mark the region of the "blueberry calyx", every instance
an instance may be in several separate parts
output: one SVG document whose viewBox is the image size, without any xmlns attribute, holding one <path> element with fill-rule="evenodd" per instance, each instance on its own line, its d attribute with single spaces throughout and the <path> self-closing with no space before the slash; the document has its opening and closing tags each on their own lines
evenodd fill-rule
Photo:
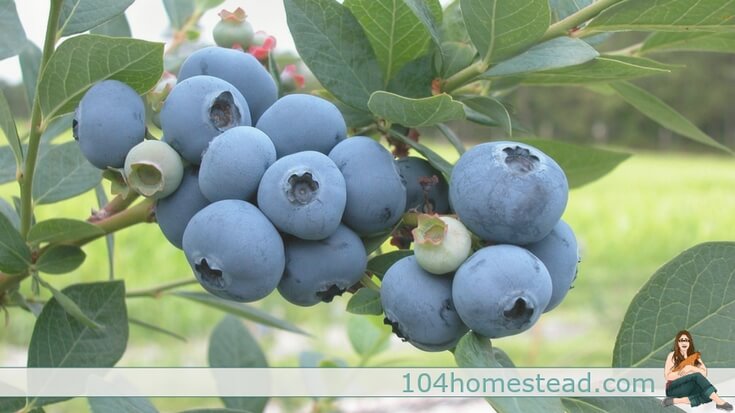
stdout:
<svg viewBox="0 0 735 413">
<path fill-rule="evenodd" d="M 72 132 L 73 138 L 77 141 L 79 140 L 78 129 L 78 122 L 76 118 L 75 117 L 72 121 Z"/>
<path fill-rule="evenodd" d="M 517 297 L 504 307 L 503 315 L 507 321 L 506 325 L 511 328 L 518 329 L 522 328 L 530 322 L 534 313 L 534 307 L 532 303 L 524 297 Z"/>
<path fill-rule="evenodd" d="M 340 296 L 347 290 L 337 286 L 337 285 L 333 284 L 324 290 L 316 292 L 316 296 L 323 302 L 328 302 L 326 303 L 332 302 L 335 296 Z"/>
<path fill-rule="evenodd" d="M 289 201 L 293 204 L 299 204 L 304 205 L 313 201 L 316 197 L 319 187 L 319 183 L 313 179 L 312 173 L 306 172 L 301 175 L 295 174 L 291 175 L 288 180 L 288 187 L 287 196 Z"/>
<path fill-rule="evenodd" d="M 240 125 L 241 121 L 241 114 L 239 109 L 234 102 L 234 98 L 231 92 L 225 91 L 215 98 L 210 108 L 209 117 L 212 124 L 216 129 L 222 132 L 235 126 Z"/>
<path fill-rule="evenodd" d="M 507 147 L 502 150 L 506 155 L 505 162 L 508 166 L 510 168 L 516 172 L 521 173 L 529 173 L 535 169 L 540 161 L 538 157 L 531 154 L 530 150 L 518 146 L 513 147 Z"/>
<path fill-rule="evenodd" d="M 128 175 L 129 184 L 138 192 L 145 196 L 152 196 L 161 191 L 164 186 L 164 178 L 160 167 L 153 163 L 145 162 L 139 162 L 131 165 L 131 172 L 129 177 Z"/>
<path fill-rule="evenodd" d="M 398 337 L 404 342 L 408 341 L 409 339 L 400 329 L 398 322 L 391 321 L 388 317 L 384 317 L 384 324 L 386 325 L 390 325 L 392 329 L 392 333 L 396 335 Z"/>
<path fill-rule="evenodd" d="M 213 288 L 222 289 L 225 287 L 225 282 L 222 271 L 218 269 L 211 267 L 205 257 L 198 261 L 195 265 L 195 270 L 199 277 L 202 282 Z"/>
</svg>

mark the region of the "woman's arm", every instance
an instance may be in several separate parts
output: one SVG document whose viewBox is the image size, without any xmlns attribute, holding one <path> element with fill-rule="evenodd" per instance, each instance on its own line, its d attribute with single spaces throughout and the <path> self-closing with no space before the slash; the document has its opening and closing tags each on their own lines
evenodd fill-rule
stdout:
<svg viewBox="0 0 735 413">
<path fill-rule="evenodd" d="M 700 357 L 699 362 L 700 360 L 700 364 L 699 366 L 695 366 L 699 371 L 700 373 L 706 377 L 707 375 L 707 369 L 702 359 Z"/>
<path fill-rule="evenodd" d="M 672 381 L 682 376 L 679 374 L 681 371 L 677 372 L 673 372 L 674 365 L 673 356 L 673 351 L 667 356 L 664 368 L 664 376 L 667 381 Z"/>
</svg>

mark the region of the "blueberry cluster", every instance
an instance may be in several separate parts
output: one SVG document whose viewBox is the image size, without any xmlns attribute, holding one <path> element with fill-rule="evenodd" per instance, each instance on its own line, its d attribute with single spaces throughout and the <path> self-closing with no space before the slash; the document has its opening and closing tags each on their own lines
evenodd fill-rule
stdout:
<svg viewBox="0 0 735 413">
<path fill-rule="evenodd" d="M 262 65 L 250 53 L 214 46 L 194 52 L 182 65 L 178 79 L 159 112 L 163 138 L 146 140 L 145 108 L 141 97 L 126 84 L 111 79 L 97 84 L 86 93 L 75 112 L 74 134 L 84 155 L 98 168 L 119 170 L 129 188 L 156 201 L 155 215 L 165 237 L 184 252 L 197 280 L 209 292 L 224 299 L 246 302 L 262 299 L 277 289 L 287 301 L 305 307 L 328 301 L 359 283 L 367 267 L 367 253 L 361 238 L 390 232 L 408 210 L 418 221 L 408 240 L 414 244 L 414 254 L 393 264 L 382 279 L 381 299 L 386 321 L 399 337 L 426 351 L 449 350 L 468 329 L 490 337 L 500 337 L 524 331 L 562 300 L 576 275 L 577 249 L 573 232 L 560 218 L 567 203 L 568 185 L 560 166 L 539 150 L 519 142 L 497 142 L 478 145 L 463 155 L 454 168 L 450 183 L 424 159 L 409 157 L 396 161 L 391 153 L 371 137 L 349 137 L 344 119 L 336 105 L 313 95 L 293 94 L 278 98 L 276 84 Z"/>
<path fill-rule="evenodd" d="M 469 329 L 491 338 L 513 335 L 529 329 L 541 315 L 557 306 L 569 290 L 577 272 L 578 250 L 573 230 L 561 219 L 568 197 L 568 183 L 563 171 L 555 161 L 538 149 L 522 143 L 502 141 L 477 145 L 462 156 L 454 167 L 448 189 L 442 181 L 424 193 L 423 205 L 435 206 L 437 210 L 451 207 L 457 217 L 420 215 L 413 233 L 414 255 L 398 260 L 385 274 L 381 287 L 381 299 L 386 321 L 398 336 L 425 351 L 440 351 L 452 348 Z M 405 177 L 412 170 L 420 167 L 407 159 L 401 162 Z M 472 255 L 473 233 L 479 246 Z M 422 170 L 418 176 L 431 175 L 431 171 Z M 421 168 L 431 168 L 426 163 Z"/>
<path fill-rule="evenodd" d="M 193 53 L 181 66 L 177 83 L 167 97 L 160 112 L 161 140 L 146 140 L 144 101 L 129 86 L 114 80 L 99 82 L 85 94 L 75 114 L 74 133 L 85 156 L 99 168 L 121 170 L 128 187 L 144 196 L 156 199 L 155 215 L 162 232 L 173 245 L 183 249 L 196 278 L 206 290 L 222 298 L 245 302 L 258 300 L 278 289 L 282 296 L 296 305 L 310 306 L 340 294 L 360 281 L 367 267 L 367 254 L 361 237 L 387 232 L 400 220 L 406 209 L 406 190 L 397 165 L 389 151 L 369 136 L 346 139 L 347 129 L 342 113 L 329 101 L 307 94 L 291 94 L 278 99 L 276 85 L 267 71 L 250 53 L 212 46 Z"/>
</svg>

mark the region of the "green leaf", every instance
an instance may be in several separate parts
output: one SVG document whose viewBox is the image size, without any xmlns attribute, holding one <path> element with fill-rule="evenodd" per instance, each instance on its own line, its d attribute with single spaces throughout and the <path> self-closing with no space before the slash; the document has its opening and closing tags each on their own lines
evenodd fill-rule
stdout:
<svg viewBox="0 0 735 413">
<path fill-rule="evenodd" d="M 477 52 L 473 47 L 464 43 L 456 42 L 443 42 L 439 53 L 441 53 L 441 67 L 439 71 L 442 78 L 447 78 L 466 68 L 472 64 Z"/>
<path fill-rule="evenodd" d="M 397 250 L 372 257 L 368 262 L 366 270 L 382 279 L 387 271 L 394 263 L 403 258 L 413 255 L 413 250 Z"/>
<path fill-rule="evenodd" d="M 383 326 L 381 317 L 361 316 L 353 316 L 348 319 L 347 326 L 348 337 L 352 346 L 356 353 L 362 357 L 363 362 L 375 355 L 387 349 L 391 333 L 391 330 Z"/>
<path fill-rule="evenodd" d="M 380 68 L 370 44 L 358 22 L 346 7 L 333 0 L 284 0 L 289 29 L 294 38 L 297 50 L 302 59 L 322 85 L 341 101 L 357 109 L 367 110 L 367 103 L 371 93 L 382 88 L 384 83 Z"/>
<path fill-rule="evenodd" d="M 237 409 L 221 408 L 205 408 L 201 409 L 186 410 L 179 413 L 253 413 L 246 411 Z"/>
<path fill-rule="evenodd" d="M 552 21 L 558 21 L 567 17 L 592 4 L 595 0 L 550 0 L 550 5 L 552 13 Z M 589 44 L 599 44 L 606 40 L 610 37 L 611 33 L 603 33 L 592 36 L 585 36 L 584 41 Z"/>
<path fill-rule="evenodd" d="M 735 242 L 711 242 L 697 245 L 683 252 L 656 271 L 631 301 L 620 328 L 613 352 L 613 367 L 661 367 L 672 348 L 676 332 L 687 329 L 694 337 L 697 347 L 706 350 L 703 355 L 708 367 L 731 367 L 735 365 L 735 355 L 732 350 L 735 345 L 735 334 L 730 327 L 735 301 L 735 289 L 729 288 L 735 281 Z"/>
<path fill-rule="evenodd" d="M 82 35 L 68 39 L 62 43 L 51 57 L 42 75 L 38 88 L 41 109 L 46 122 L 56 116 L 73 111 L 89 87 L 101 80 L 112 79 L 124 82 L 141 94 L 152 88 L 158 81 L 163 71 L 163 44 L 127 38 L 114 38 L 96 35 Z"/>
<path fill-rule="evenodd" d="M 164 7 L 173 29 L 181 29 L 193 13 L 195 9 L 194 0 L 163 0 Z"/>
<path fill-rule="evenodd" d="M 147 398 L 137 397 L 95 397 L 87 399 L 92 413 L 115 413 L 124 412 L 147 413 L 157 413 L 158 411 Z"/>
<path fill-rule="evenodd" d="M 84 221 L 62 218 L 52 218 L 38 223 L 31 228 L 28 235 L 28 242 L 38 244 L 46 242 L 51 243 L 62 243 L 93 237 L 104 235 L 104 231 L 97 226 Z"/>
<path fill-rule="evenodd" d="M 512 137 L 513 126 L 511 117 L 509 112 L 505 105 L 495 98 L 484 96 L 474 96 L 466 99 L 462 99 L 462 101 L 467 107 L 497 122 L 497 123 L 505 132 L 510 137 Z"/>
<path fill-rule="evenodd" d="M 447 161 L 440 155 L 431 149 L 422 144 L 417 142 L 394 130 L 390 129 L 388 132 L 391 137 L 409 146 L 424 156 L 431 165 L 444 174 L 447 179 L 451 176 L 453 165 Z"/>
<path fill-rule="evenodd" d="M 26 404 L 26 400 L 23 396 L 23 398 L 0 398 L 0 412 L 6 412 L 10 413 L 20 411 Z"/>
<path fill-rule="evenodd" d="M 339 101 L 334 101 L 335 106 L 339 109 L 343 117 L 348 128 L 359 128 L 367 126 L 373 123 L 374 119 L 371 113 L 363 110 L 356 109 Z"/>
<path fill-rule="evenodd" d="M 361 288 L 351 297 L 347 304 L 346 310 L 351 313 L 355 314 L 370 315 L 379 315 L 383 313 L 380 297 L 380 292 L 367 288 Z"/>
<path fill-rule="evenodd" d="M 91 189 L 100 182 L 102 174 L 100 170 L 92 166 L 83 156 L 76 142 L 68 142 L 63 144 L 53 146 L 43 154 L 39 158 L 33 183 L 33 196 L 35 204 L 47 204 L 70 198 L 85 192 Z"/>
<path fill-rule="evenodd" d="M 681 33 L 673 32 L 658 32 L 651 35 L 647 38 L 640 50 L 641 53 L 645 54 L 653 52 L 686 51 L 699 51 L 729 53 L 735 53 L 735 33 L 686 32 Z"/>
<path fill-rule="evenodd" d="M 449 143 L 455 148 L 457 152 L 460 156 L 466 152 L 466 149 L 463 143 L 459 137 L 450 127 L 445 124 L 437 124 L 436 126 L 438 130 L 442 133 Z"/>
<path fill-rule="evenodd" d="M 536 42 L 544 34 L 550 23 L 550 12 L 547 0 L 528 0 L 522 3 L 499 0 L 459 0 L 465 25 L 474 45 L 485 62 L 490 63 L 501 61 L 522 51 Z"/>
<path fill-rule="evenodd" d="M 91 34 L 95 34 L 116 37 L 132 37 L 130 26 L 125 14 L 126 13 L 122 13 L 89 31 Z"/>
<path fill-rule="evenodd" d="M 496 368 L 503 367 L 495 358 L 492 345 L 490 340 L 479 335 L 473 332 L 470 332 L 461 338 L 454 350 L 454 357 L 458 367 L 463 368 Z"/>
<path fill-rule="evenodd" d="M 35 97 L 36 87 L 42 54 L 41 50 L 32 41 L 27 41 L 19 55 L 19 59 L 24 87 L 26 92 L 26 96 L 29 109 L 31 108 Z"/>
<path fill-rule="evenodd" d="M 552 16 L 556 21 L 561 20 L 578 11 L 583 8 L 588 6 L 593 3 L 593 0 L 550 0 L 550 5 Z"/>
<path fill-rule="evenodd" d="M 0 128 L 7 140 L 15 158 L 15 162 L 16 168 L 22 168 L 23 162 L 23 151 L 17 131 L 15 121 L 7 101 L 3 92 L 0 89 Z"/>
<path fill-rule="evenodd" d="M 451 120 L 465 119 L 463 105 L 459 102 L 454 101 L 450 95 L 442 94 L 426 98 L 413 99 L 383 91 L 376 91 L 370 97 L 368 106 L 374 114 L 391 122 L 400 124 L 407 127 L 424 127 Z"/>
<path fill-rule="evenodd" d="M 5 145 L 0 147 L 0 184 L 4 184 L 10 182 L 16 181 L 16 173 L 17 173 L 15 156 L 13 150 L 9 146 Z"/>
<path fill-rule="evenodd" d="M 683 136 L 704 144 L 711 146 L 729 153 L 733 154 L 732 150 L 718 142 L 706 134 L 690 121 L 660 99 L 646 91 L 630 83 L 624 82 L 616 82 L 609 84 L 622 98 L 642 113 L 663 126 Z"/>
<path fill-rule="evenodd" d="M 254 307 L 243 304 L 221 299 L 208 293 L 185 291 L 179 291 L 171 293 L 172 295 L 188 299 L 214 308 L 255 322 L 264 325 L 295 333 L 309 336 L 309 334 L 297 327 L 285 321 L 272 316 L 268 313 Z"/>
<path fill-rule="evenodd" d="M 134 0 L 64 0 L 59 21 L 59 32 L 63 36 L 80 33 L 96 27 L 122 13 L 132 4 Z"/>
<path fill-rule="evenodd" d="M 71 129 L 74 117 L 74 113 L 70 113 L 56 118 L 51 121 L 46 129 L 41 136 L 41 143 L 49 143 L 53 141 Z"/>
<path fill-rule="evenodd" d="M 122 281 L 94 283 L 73 285 L 63 289 L 62 293 L 71 300 L 95 323 L 105 327 L 101 329 L 91 329 L 69 316 L 55 296 L 45 305 L 35 325 L 28 351 L 28 367 L 113 367 L 121 357 L 127 344 L 128 333 L 127 312 L 125 304 L 125 288 Z"/>
<path fill-rule="evenodd" d="M 51 292 L 53 297 L 66 313 L 74 318 L 79 322 L 85 326 L 92 329 L 103 329 L 104 327 L 90 318 L 79 306 L 76 302 L 64 293 L 58 290 L 52 285 L 37 276 L 35 280 L 39 282 L 41 286 L 42 286 Z"/>
<path fill-rule="evenodd" d="M 0 271 L 11 274 L 15 274 L 20 273 L 26 270 L 30 264 L 31 260 L 31 252 L 18 231 L 10 220 L 4 214 L 0 214 Z"/>
<path fill-rule="evenodd" d="M 521 54 L 499 63 L 484 73 L 483 77 L 488 78 L 555 69 L 582 64 L 587 62 L 599 56 L 597 51 L 587 43 L 579 39 L 564 37 L 559 37 L 534 46 Z"/>
<path fill-rule="evenodd" d="M 84 262 L 86 255 L 79 247 L 68 245 L 54 245 L 45 250 L 34 265 L 38 271 L 50 274 L 62 274 L 70 272 L 76 269 Z"/>
<path fill-rule="evenodd" d="M 414 14 L 420 21 L 428 31 L 435 46 L 439 47 L 441 44 L 440 25 L 442 21 L 442 8 L 441 3 L 437 0 L 403 0 L 404 3 L 412 10 Z"/>
<path fill-rule="evenodd" d="M 22 25 L 19 19 L 14 0 L 0 0 L 0 26 L 2 29 L 2 35 L 0 35 L 0 60 L 14 56 L 20 53 L 26 42 L 26 36 Z"/>
<path fill-rule="evenodd" d="M 263 368 L 268 367 L 266 357 L 258 344 L 240 320 L 232 316 L 228 315 L 216 326 L 211 335 L 209 341 L 208 358 L 209 366 L 213 368 Z M 262 413 L 268 401 L 268 397 L 223 397 L 222 400 L 227 408 L 246 410 L 255 413 Z"/>
<path fill-rule="evenodd" d="M 444 10 L 441 28 L 440 32 L 440 36 L 443 41 L 449 41 L 470 44 L 470 38 L 466 28 L 460 7 L 460 0 L 454 0 Z"/>
<path fill-rule="evenodd" d="M 631 79 L 671 72 L 679 66 L 668 65 L 648 59 L 643 58 L 620 56 L 607 56 L 603 55 L 581 65 L 532 73 L 521 77 L 521 83 L 535 85 L 566 85 L 596 83 Z"/>
<path fill-rule="evenodd" d="M 674 406 L 663 407 L 660 400 L 652 397 L 597 397 L 569 398 L 561 398 L 562 403 L 569 413 L 617 413 L 640 412 L 655 413 L 682 412 L 684 411 Z"/>
<path fill-rule="evenodd" d="M 20 231 L 20 218 L 19 216 L 11 204 L 4 200 L 0 198 L 0 212 L 11 224 L 16 230 Z"/>
<path fill-rule="evenodd" d="M 489 339 L 480 336 L 473 332 L 469 332 L 460 339 L 454 351 L 455 360 L 459 368 L 489 368 L 512 367 L 502 365 L 496 358 L 497 353 L 493 348 Z M 529 398 L 496 397 L 486 399 L 496 412 L 501 413 L 534 412 L 565 412 L 559 398 L 551 397 Z M 503 352 L 503 361 L 510 361 Z"/>
<path fill-rule="evenodd" d="M 129 317 L 128 320 L 130 325 L 133 325 L 141 327 L 151 331 L 171 337 L 185 343 L 187 342 L 186 338 L 181 335 L 164 328 L 146 322 L 141 320 Z"/>
<path fill-rule="evenodd" d="M 662 0 L 652 1 L 626 0 L 605 10 L 593 20 L 586 28 L 592 31 L 685 31 L 730 31 L 735 30 L 735 15 L 732 11 L 735 7 L 735 0 Z"/>
<path fill-rule="evenodd" d="M 630 154 L 591 147 L 544 139 L 531 139 L 525 138 L 519 140 L 541 150 L 555 160 L 565 172 L 570 188 L 577 188 L 599 179 L 612 171 L 621 163 L 630 157 Z"/>
<path fill-rule="evenodd" d="M 433 63 L 434 56 L 431 53 L 406 64 L 388 84 L 388 91 L 405 97 L 414 98 L 421 98 L 431 96 L 432 92 L 432 82 L 437 76 Z"/>
<path fill-rule="evenodd" d="M 345 0 L 343 4 L 349 9 L 362 27 L 382 68 L 384 85 L 407 63 L 425 54 L 428 46 L 432 39 L 426 27 L 403 0 Z"/>
<path fill-rule="evenodd" d="M 492 348 L 494 358 L 502 367 L 507 368 L 514 368 L 515 365 L 507 354 L 501 349 L 494 346 Z"/>
</svg>

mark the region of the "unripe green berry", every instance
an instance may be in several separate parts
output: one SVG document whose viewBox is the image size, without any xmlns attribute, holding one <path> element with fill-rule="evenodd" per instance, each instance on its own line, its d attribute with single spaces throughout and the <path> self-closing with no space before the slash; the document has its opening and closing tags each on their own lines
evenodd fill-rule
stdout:
<svg viewBox="0 0 735 413">
<path fill-rule="evenodd" d="M 417 263 L 425 270 L 434 274 L 445 274 L 454 272 L 467 258 L 471 251 L 471 238 L 470 233 L 460 221 L 454 218 L 446 216 L 441 217 L 423 214 L 418 216 L 418 227 L 413 230 L 414 240 L 414 253 Z"/>
<path fill-rule="evenodd" d="M 221 47 L 232 48 L 236 45 L 245 51 L 253 44 L 254 32 L 252 25 L 247 21 L 245 12 L 240 8 L 232 12 L 222 10 L 219 14 L 222 20 L 216 24 L 213 30 L 213 36 L 216 44 Z"/>
<path fill-rule="evenodd" d="M 154 140 L 146 140 L 137 145 L 130 150 L 126 158 L 124 167 L 125 177 L 129 187 L 143 196 L 160 199 L 172 194 L 179 186 L 183 177 L 183 163 L 178 153 L 165 142 Z"/>
</svg>

